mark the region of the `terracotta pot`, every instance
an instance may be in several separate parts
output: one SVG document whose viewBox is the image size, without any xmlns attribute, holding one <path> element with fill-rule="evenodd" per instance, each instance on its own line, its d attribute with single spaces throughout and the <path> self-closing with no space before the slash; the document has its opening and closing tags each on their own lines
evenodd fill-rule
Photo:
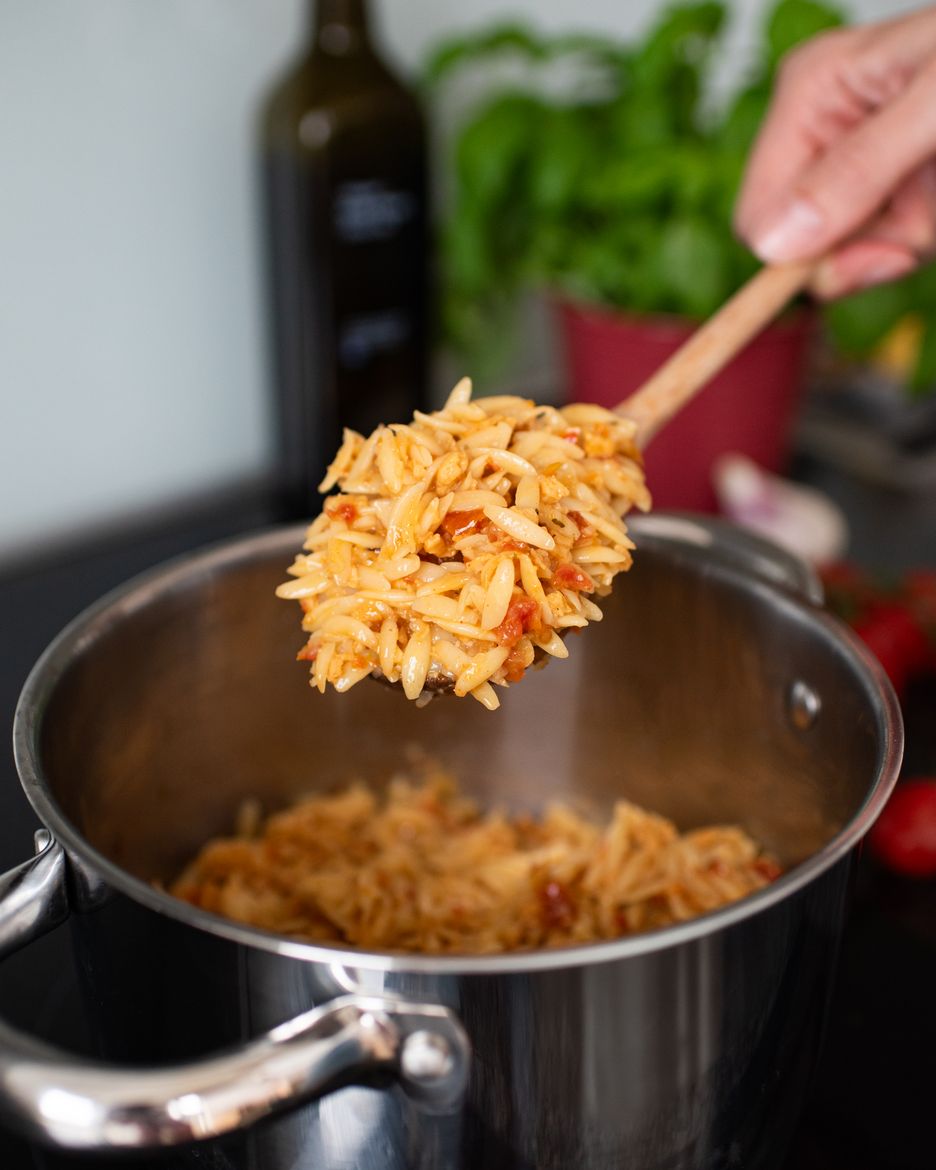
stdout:
<svg viewBox="0 0 936 1170">
<path fill-rule="evenodd" d="M 743 453 L 768 471 L 781 471 L 788 456 L 791 430 L 803 385 L 813 323 L 813 315 L 803 310 L 764 330 L 661 434 L 645 453 L 648 481 L 656 507 L 713 511 L 718 508 L 711 477 L 713 462 L 726 451 Z M 563 335 L 570 400 L 596 402 L 611 408 L 637 389 L 690 334 L 695 325 L 678 317 L 639 317 L 592 306 L 561 302 L 556 307 Z"/>
</svg>

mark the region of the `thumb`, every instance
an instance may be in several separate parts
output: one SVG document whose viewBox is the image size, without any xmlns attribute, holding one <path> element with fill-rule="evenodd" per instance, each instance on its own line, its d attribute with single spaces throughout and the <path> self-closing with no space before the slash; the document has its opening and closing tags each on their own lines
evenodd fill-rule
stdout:
<svg viewBox="0 0 936 1170">
<path fill-rule="evenodd" d="M 798 177 L 791 189 L 777 196 L 748 231 L 752 250 L 764 261 L 776 263 L 796 261 L 820 255 L 862 226 L 881 208 L 906 177 L 936 153 L 936 70 L 927 66 L 899 96 L 838 141 Z"/>
</svg>

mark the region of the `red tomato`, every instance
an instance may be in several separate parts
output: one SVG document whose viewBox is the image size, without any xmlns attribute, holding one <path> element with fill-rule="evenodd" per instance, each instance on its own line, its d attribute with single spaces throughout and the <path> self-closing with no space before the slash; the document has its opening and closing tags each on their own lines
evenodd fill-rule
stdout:
<svg viewBox="0 0 936 1170">
<path fill-rule="evenodd" d="M 882 864 L 903 875 L 921 878 L 936 877 L 936 779 L 926 778 L 903 782 L 898 785 L 869 836 L 869 847 Z"/>
<path fill-rule="evenodd" d="M 842 562 L 824 567 L 821 574 L 828 607 L 841 618 L 853 625 L 864 617 L 870 605 L 880 599 L 868 575 L 864 570 L 846 562 Z"/>
<path fill-rule="evenodd" d="M 909 597 L 923 599 L 936 602 L 936 570 L 930 569 L 916 569 L 907 573 L 904 582 L 904 590 Z"/>
<path fill-rule="evenodd" d="M 328 516 L 342 520 L 346 525 L 351 526 L 357 518 L 358 512 L 355 504 L 339 495 L 326 498 L 324 510 Z"/>
<path fill-rule="evenodd" d="M 914 617 L 902 603 L 887 602 L 877 605 L 853 628 L 878 659 L 893 684 L 898 696 L 902 695 L 910 678 L 928 663 L 931 651 L 930 643 L 924 631 Z"/>
<path fill-rule="evenodd" d="M 472 534 L 487 520 L 481 509 L 473 509 L 467 511 L 449 512 L 438 526 L 452 542 L 465 535 Z"/>
<path fill-rule="evenodd" d="M 936 664 L 936 570 L 922 569 L 908 573 L 904 583 L 904 593 L 907 604 L 917 621 L 930 637 L 931 649 L 929 666 L 933 668 Z"/>
<path fill-rule="evenodd" d="M 576 566 L 566 563 L 559 567 L 553 577 L 553 585 L 557 588 L 585 592 L 593 592 L 595 587 L 594 583 L 590 577 Z"/>
<path fill-rule="evenodd" d="M 534 628 L 539 624 L 539 604 L 529 597 L 515 597 L 510 603 L 507 614 L 503 622 L 493 632 L 498 642 L 502 645 L 513 647 L 527 630 Z"/>
</svg>

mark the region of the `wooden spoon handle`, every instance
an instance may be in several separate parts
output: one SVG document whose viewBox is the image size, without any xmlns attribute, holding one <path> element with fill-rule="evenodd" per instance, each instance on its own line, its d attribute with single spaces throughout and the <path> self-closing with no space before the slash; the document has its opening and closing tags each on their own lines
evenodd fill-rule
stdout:
<svg viewBox="0 0 936 1170">
<path fill-rule="evenodd" d="M 636 439 L 641 448 L 716 374 L 807 285 L 817 266 L 816 259 L 793 264 L 764 267 L 753 277 L 682 345 L 641 388 L 616 408 L 617 412 L 639 424 Z M 756 407 L 756 387 L 752 387 L 752 408 Z"/>
</svg>

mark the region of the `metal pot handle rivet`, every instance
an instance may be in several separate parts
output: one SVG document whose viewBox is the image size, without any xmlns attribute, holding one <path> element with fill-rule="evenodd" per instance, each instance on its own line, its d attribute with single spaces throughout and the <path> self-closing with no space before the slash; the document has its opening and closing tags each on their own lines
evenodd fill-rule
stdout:
<svg viewBox="0 0 936 1170">
<path fill-rule="evenodd" d="M 788 709 L 791 721 L 796 728 L 801 731 L 807 731 L 813 726 L 821 711 L 822 703 L 820 696 L 810 685 L 800 679 L 795 681 L 790 688 L 788 703 Z"/>
</svg>

